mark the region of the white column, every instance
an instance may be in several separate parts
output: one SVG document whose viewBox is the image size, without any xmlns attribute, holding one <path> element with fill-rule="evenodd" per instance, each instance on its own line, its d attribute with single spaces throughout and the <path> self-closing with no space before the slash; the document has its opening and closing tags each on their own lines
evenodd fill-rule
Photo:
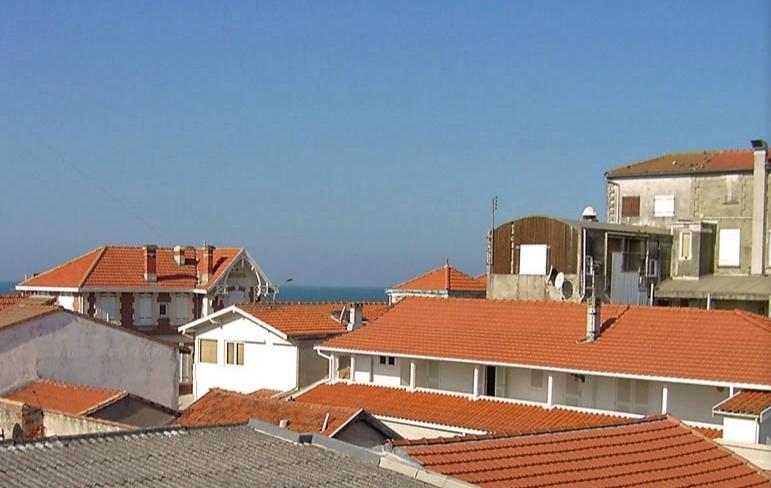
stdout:
<svg viewBox="0 0 771 488">
<path fill-rule="evenodd" d="M 547 379 L 547 405 L 552 407 L 553 403 L 553 395 L 554 377 L 552 373 L 549 373 Z"/>
<path fill-rule="evenodd" d="M 349 376 L 348 383 L 354 383 L 354 377 L 356 366 L 356 357 L 355 355 L 351 355 L 350 364 L 350 371 Z"/>
<path fill-rule="evenodd" d="M 668 411 L 668 392 L 669 390 L 668 385 L 664 384 L 662 388 L 662 400 L 661 413 L 667 413 Z"/>
<path fill-rule="evenodd" d="M 410 361 L 410 367 L 409 386 L 410 390 L 414 390 L 416 387 L 416 362 L 413 358 Z"/>
<path fill-rule="evenodd" d="M 732 384 L 729 388 L 729 397 L 730 397 L 734 396 L 735 392 L 735 388 Z"/>
<path fill-rule="evenodd" d="M 481 367 L 480 365 L 475 365 L 474 367 L 473 380 L 473 394 L 474 398 L 478 398 L 480 393 L 479 390 L 480 371 Z"/>
<path fill-rule="evenodd" d="M 330 355 L 329 359 L 328 360 L 328 381 L 333 383 L 334 379 L 334 355 Z"/>
<path fill-rule="evenodd" d="M 338 377 L 339 361 L 338 355 L 333 353 L 332 356 L 332 373 L 331 378 L 332 382 L 336 382 L 338 381 Z"/>
</svg>

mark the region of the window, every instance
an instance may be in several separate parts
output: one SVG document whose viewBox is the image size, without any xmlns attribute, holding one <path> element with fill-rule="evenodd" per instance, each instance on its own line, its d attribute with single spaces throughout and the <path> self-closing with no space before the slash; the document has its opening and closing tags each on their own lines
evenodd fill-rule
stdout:
<svg viewBox="0 0 771 488">
<path fill-rule="evenodd" d="M 646 415 L 648 414 L 648 382 L 640 380 L 633 380 L 621 378 L 617 380 L 616 404 L 618 409 L 625 412 Z"/>
<path fill-rule="evenodd" d="M 217 341 L 215 340 L 199 339 L 199 363 L 206 363 L 215 364 L 218 362 L 217 357 Z"/>
<path fill-rule="evenodd" d="M 670 217 L 674 216 L 675 206 L 674 195 L 658 195 L 654 197 L 654 217 Z"/>
<path fill-rule="evenodd" d="M 680 233 L 679 248 L 679 260 L 690 260 L 692 257 L 692 232 L 688 231 Z"/>
<path fill-rule="evenodd" d="M 159 316 L 162 317 L 167 317 L 168 315 L 168 305 L 164 303 L 163 303 L 159 305 Z"/>
<path fill-rule="evenodd" d="M 244 343 L 226 342 L 226 363 L 230 365 L 244 365 Z"/>
<path fill-rule="evenodd" d="M 96 301 L 96 317 L 104 320 L 113 321 L 119 321 L 120 319 L 118 311 L 119 310 L 117 296 L 114 294 L 98 294 Z"/>
<path fill-rule="evenodd" d="M 546 275 L 547 253 L 547 245 L 543 244 L 520 245 L 519 264 L 519 275 Z"/>
<path fill-rule="evenodd" d="M 395 364 L 395 357 L 389 356 L 379 356 L 379 364 L 384 365 L 394 366 Z"/>
<path fill-rule="evenodd" d="M 531 370 L 530 375 L 530 387 L 536 389 L 543 389 L 544 385 L 544 378 L 543 371 L 539 370 Z"/>
<path fill-rule="evenodd" d="M 720 229 L 719 234 L 718 266 L 737 267 L 740 265 L 740 229 Z"/>
<path fill-rule="evenodd" d="M 152 309 L 152 295 L 148 294 L 138 294 L 135 309 L 135 325 L 152 325 L 152 320 L 153 316 Z"/>
<path fill-rule="evenodd" d="M 640 217 L 640 196 L 623 196 L 622 200 L 621 217 Z"/>
</svg>

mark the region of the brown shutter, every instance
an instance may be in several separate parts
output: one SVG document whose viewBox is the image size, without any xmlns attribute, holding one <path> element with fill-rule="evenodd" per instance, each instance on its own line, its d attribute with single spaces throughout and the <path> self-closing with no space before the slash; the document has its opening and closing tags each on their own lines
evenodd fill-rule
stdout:
<svg viewBox="0 0 771 488">
<path fill-rule="evenodd" d="M 623 196 L 622 198 L 622 202 L 621 217 L 640 217 L 640 196 Z"/>
</svg>

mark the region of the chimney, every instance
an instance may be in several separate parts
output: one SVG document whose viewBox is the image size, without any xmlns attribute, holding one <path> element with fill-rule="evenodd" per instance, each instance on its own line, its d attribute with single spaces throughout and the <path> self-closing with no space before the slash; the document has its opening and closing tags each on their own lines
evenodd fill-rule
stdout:
<svg viewBox="0 0 771 488">
<path fill-rule="evenodd" d="M 185 248 L 180 245 L 174 246 L 174 259 L 177 265 L 178 266 L 182 266 L 186 264 L 185 252 Z"/>
<path fill-rule="evenodd" d="M 148 244 L 144 246 L 144 277 L 145 281 L 152 283 L 157 282 L 156 265 L 156 258 L 157 246 Z"/>
<path fill-rule="evenodd" d="M 600 336 L 602 319 L 601 318 L 601 300 L 594 292 L 587 300 L 586 332 L 586 336 L 584 342 L 592 342 Z"/>
<path fill-rule="evenodd" d="M 766 254 L 767 184 L 767 172 L 768 150 L 766 140 L 752 140 L 753 151 L 753 192 L 752 227 L 751 274 L 756 275 L 764 275 Z"/>
<path fill-rule="evenodd" d="M 350 331 L 355 330 L 361 327 L 363 322 L 363 307 L 361 303 L 349 303 L 347 307 L 348 311 L 348 319 L 347 330 Z"/>
<path fill-rule="evenodd" d="M 449 291 L 450 289 L 450 271 L 449 260 L 447 257 L 444 262 L 444 273 L 445 289 Z"/>
<path fill-rule="evenodd" d="M 199 271 L 200 275 L 200 280 L 201 284 L 206 284 L 212 276 L 213 272 L 214 260 L 213 255 L 215 247 L 207 244 L 208 243 L 204 242 L 201 259 L 200 260 L 200 267 Z"/>
<path fill-rule="evenodd" d="M 22 404 L 21 411 L 21 436 L 21 440 L 39 439 L 45 437 L 45 429 L 42 409 L 26 404 Z M 13 433 L 17 436 L 18 436 L 18 433 Z"/>
<path fill-rule="evenodd" d="M 287 428 L 288 423 L 288 419 L 280 419 L 279 422 L 279 427 L 282 428 Z"/>
</svg>

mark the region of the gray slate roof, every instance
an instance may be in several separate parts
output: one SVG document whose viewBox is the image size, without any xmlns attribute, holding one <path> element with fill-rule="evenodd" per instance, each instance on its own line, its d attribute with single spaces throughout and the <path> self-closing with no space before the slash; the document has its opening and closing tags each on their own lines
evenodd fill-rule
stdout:
<svg viewBox="0 0 771 488">
<path fill-rule="evenodd" d="M 299 487 L 427 487 L 423 483 L 339 452 L 311 444 L 297 444 L 261 433 L 248 426 L 173 428 L 112 434 L 77 436 L 11 445 L 0 445 L 0 486 L 136 486 L 193 487 L 242 486 Z"/>
</svg>

